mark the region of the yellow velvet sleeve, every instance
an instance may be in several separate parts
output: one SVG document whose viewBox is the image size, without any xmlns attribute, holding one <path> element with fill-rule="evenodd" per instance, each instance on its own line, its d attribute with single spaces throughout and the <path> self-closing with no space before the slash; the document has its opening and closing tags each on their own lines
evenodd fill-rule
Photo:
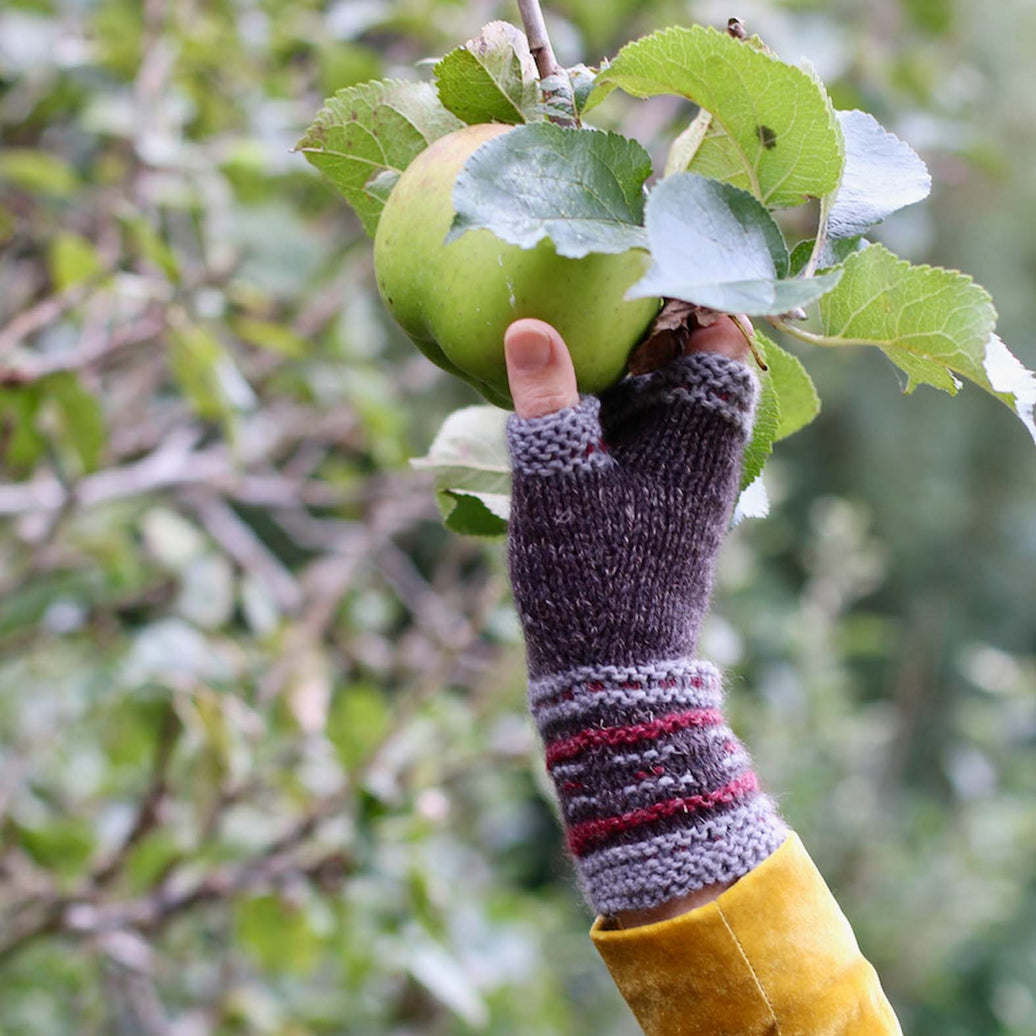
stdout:
<svg viewBox="0 0 1036 1036">
<path fill-rule="evenodd" d="M 793 832 L 775 853 L 712 902 L 676 918 L 632 929 L 618 930 L 599 916 L 591 930 L 592 940 L 647 1036 L 901 1036 L 901 1030 L 873 967 L 861 954 L 849 924 L 798 837 Z"/>
</svg>

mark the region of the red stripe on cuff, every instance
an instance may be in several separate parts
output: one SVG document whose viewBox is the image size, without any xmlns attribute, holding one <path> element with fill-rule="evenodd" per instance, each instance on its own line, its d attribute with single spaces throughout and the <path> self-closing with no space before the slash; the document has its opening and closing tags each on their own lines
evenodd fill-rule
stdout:
<svg viewBox="0 0 1036 1036">
<path fill-rule="evenodd" d="M 601 841 L 613 835 L 680 813 L 692 813 L 735 801 L 758 789 L 758 781 L 754 771 L 750 770 L 720 788 L 708 793 L 666 800 L 645 808 L 641 808 L 619 815 L 584 822 L 571 827 L 568 838 L 569 849 L 576 856 L 581 856 Z"/>
<path fill-rule="evenodd" d="M 578 755 L 586 748 L 599 745 L 619 746 L 632 744 L 691 727 L 717 725 L 725 721 L 722 713 L 716 709 L 700 709 L 679 713 L 675 713 L 647 722 L 626 726 L 587 729 L 571 737 L 557 741 L 548 746 L 546 752 L 546 761 L 548 769 L 560 762 Z"/>
</svg>

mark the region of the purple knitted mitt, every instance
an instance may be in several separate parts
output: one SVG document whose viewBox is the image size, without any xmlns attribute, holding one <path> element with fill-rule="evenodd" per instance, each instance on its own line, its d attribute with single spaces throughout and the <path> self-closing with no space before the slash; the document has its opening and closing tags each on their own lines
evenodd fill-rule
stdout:
<svg viewBox="0 0 1036 1036">
<path fill-rule="evenodd" d="M 588 902 L 600 914 L 653 907 L 702 886 L 735 880 L 769 856 L 788 834 L 770 799 L 759 791 L 749 757 L 722 717 L 722 682 L 716 667 L 695 658 L 698 630 L 709 603 L 715 560 L 738 489 L 742 450 L 753 421 L 756 381 L 746 365 L 714 353 L 686 356 L 649 375 L 627 380 L 601 398 L 584 397 L 579 405 L 545 417 L 508 420 L 508 442 L 514 467 L 509 550 L 510 573 L 527 646 L 531 709 L 546 747 L 547 768 L 555 784 L 568 841 Z"/>
</svg>

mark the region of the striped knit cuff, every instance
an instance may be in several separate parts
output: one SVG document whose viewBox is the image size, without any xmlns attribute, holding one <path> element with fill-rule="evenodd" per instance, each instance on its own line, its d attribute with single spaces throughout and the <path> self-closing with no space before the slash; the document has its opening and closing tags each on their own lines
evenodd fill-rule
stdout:
<svg viewBox="0 0 1036 1036">
<path fill-rule="evenodd" d="M 727 725 L 721 709 L 723 692 L 720 675 L 713 665 L 699 661 L 683 660 L 639 667 L 589 667 L 531 682 L 529 703 L 546 747 L 547 769 L 553 779 L 568 843 L 588 902 L 601 914 L 652 907 L 706 885 L 735 880 L 759 864 L 782 843 L 788 832 L 772 801 L 760 792 L 748 754 Z"/>
</svg>

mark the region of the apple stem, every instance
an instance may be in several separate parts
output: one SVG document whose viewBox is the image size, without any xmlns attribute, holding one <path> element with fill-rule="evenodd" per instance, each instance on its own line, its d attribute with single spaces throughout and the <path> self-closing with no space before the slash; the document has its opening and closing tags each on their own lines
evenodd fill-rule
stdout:
<svg viewBox="0 0 1036 1036">
<path fill-rule="evenodd" d="M 545 78 L 564 72 L 556 58 L 548 35 L 544 18 L 539 0 L 517 0 L 531 52 L 535 60 L 540 77 Z"/>
<path fill-rule="evenodd" d="M 745 340 L 748 346 L 753 358 L 761 370 L 765 372 L 769 370 L 768 366 L 760 353 L 754 337 L 754 328 L 751 333 L 737 316 L 733 316 L 733 322 Z"/>
</svg>

